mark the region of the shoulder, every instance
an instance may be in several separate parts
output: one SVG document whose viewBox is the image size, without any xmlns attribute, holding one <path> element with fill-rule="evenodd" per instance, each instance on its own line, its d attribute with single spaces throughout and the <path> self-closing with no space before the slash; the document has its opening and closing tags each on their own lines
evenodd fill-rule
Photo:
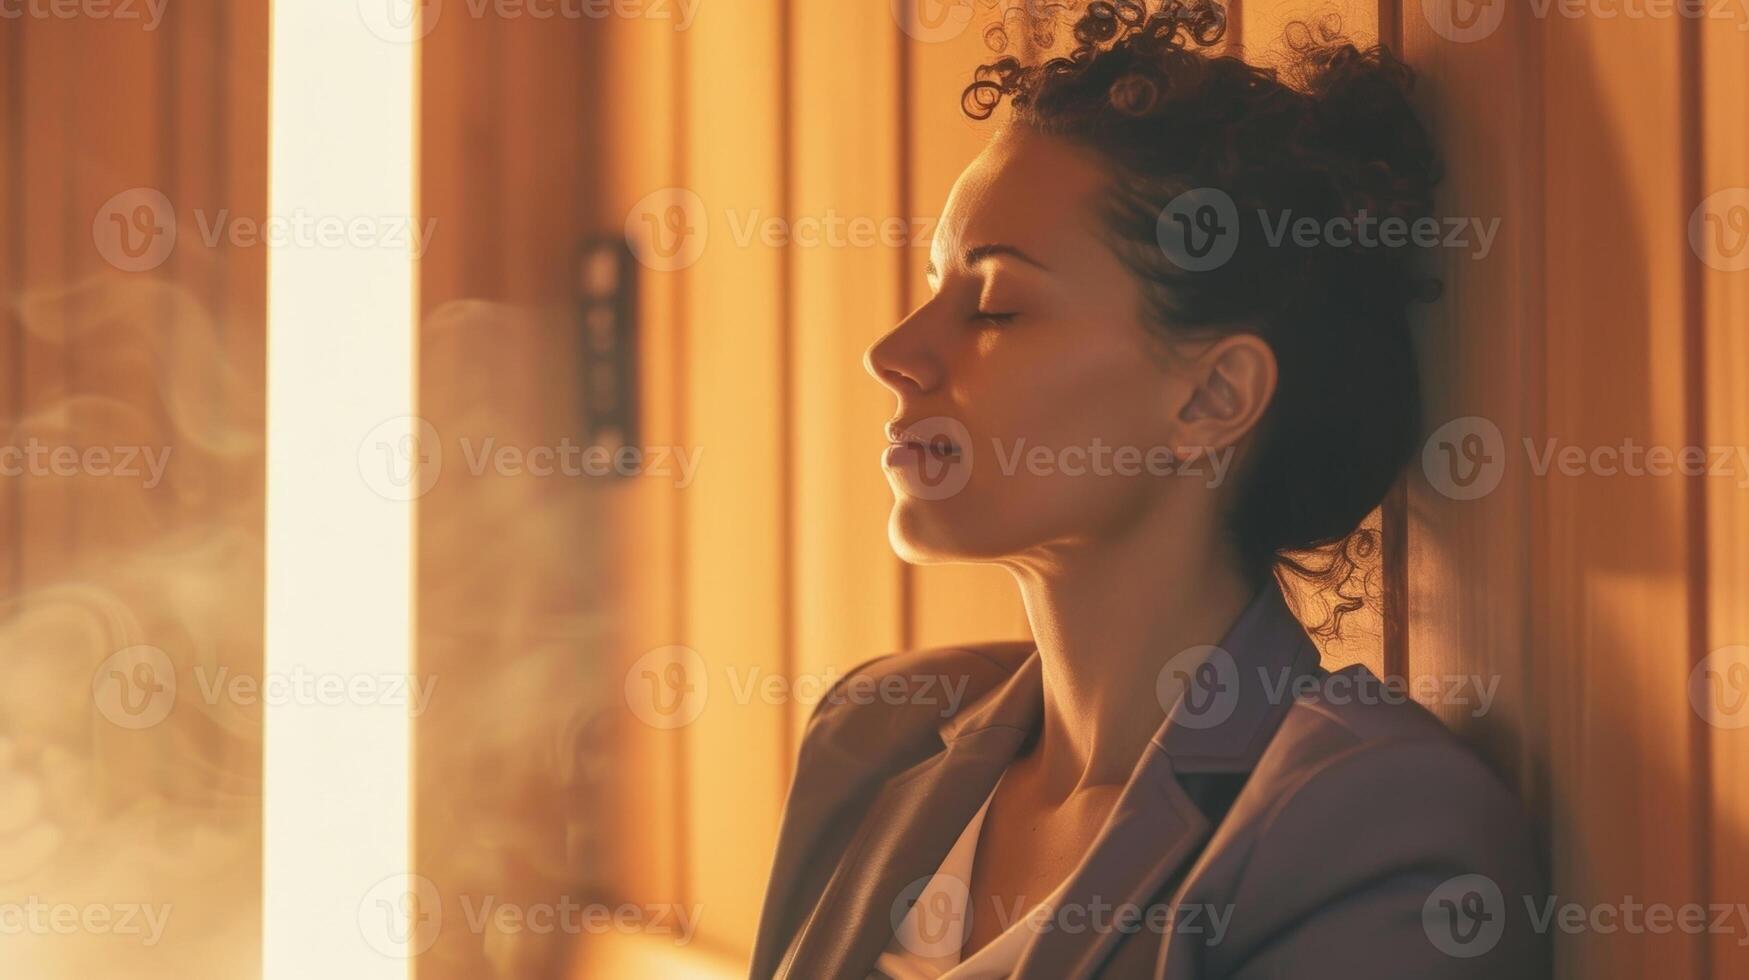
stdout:
<svg viewBox="0 0 1749 980">
<path fill-rule="evenodd" d="M 1240 824 L 1242 867 L 1232 884 L 1234 906 L 1250 910 L 1246 929 L 1229 951 L 1275 948 L 1284 934 L 1303 933 L 1299 942 L 1286 945 L 1302 951 L 1362 930 L 1410 963 L 1426 960 L 1442 969 L 1473 955 L 1489 954 L 1489 963 L 1535 964 L 1539 940 L 1527 930 L 1525 904 L 1543 892 L 1545 876 L 1534 829 L 1515 793 L 1473 750 L 1405 692 L 1387 689 L 1362 667 L 1321 675 L 1297 696 L 1231 815 Z M 1490 946 L 1454 950 L 1437 928 L 1445 904 L 1455 909 L 1484 908 L 1503 933 L 1458 929 L 1451 935 Z M 1302 927 L 1311 921 L 1328 925 L 1315 940 Z"/>
<path fill-rule="evenodd" d="M 829 686 L 812 710 L 809 729 L 827 719 L 843 723 L 878 715 L 887 725 L 903 717 L 934 724 L 958 714 L 968 704 L 977 700 L 1011 676 L 1036 648 L 1030 641 L 1013 640 L 939 646 L 874 656 L 848 669 Z"/>
<path fill-rule="evenodd" d="M 1389 844 L 1394 834 L 1456 850 L 1527 835 L 1529 826 L 1516 795 L 1477 753 L 1404 690 L 1387 686 L 1363 667 L 1319 675 L 1314 684 L 1299 693 L 1252 777 L 1275 792 L 1267 839 L 1291 847 L 1298 825 L 1328 837 L 1348 826 L 1364 825 L 1373 837 L 1370 846 Z M 1314 817 L 1347 815 L 1320 828 Z"/>
<path fill-rule="evenodd" d="M 873 774 L 904 766 L 939 747 L 938 732 L 943 724 L 1002 685 L 1036 649 L 1031 641 L 1013 640 L 939 646 L 876 656 L 849 668 L 830 685 L 812 709 L 802 741 L 800 777 L 810 757 L 829 755 L 836 763 L 848 759 L 861 760 Z"/>
</svg>

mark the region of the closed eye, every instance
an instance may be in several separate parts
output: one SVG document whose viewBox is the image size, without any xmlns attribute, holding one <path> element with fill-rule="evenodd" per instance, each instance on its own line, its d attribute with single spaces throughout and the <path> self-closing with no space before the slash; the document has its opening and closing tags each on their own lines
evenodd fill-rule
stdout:
<svg viewBox="0 0 1749 980">
<path fill-rule="evenodd" d="M 1000 324 L 1008 322 L 1018 315 L 1016 312 L 995 312 L 979 310 L 975 314 L 977 319 L 989 322 L 995 324 Z"/>
</svg>

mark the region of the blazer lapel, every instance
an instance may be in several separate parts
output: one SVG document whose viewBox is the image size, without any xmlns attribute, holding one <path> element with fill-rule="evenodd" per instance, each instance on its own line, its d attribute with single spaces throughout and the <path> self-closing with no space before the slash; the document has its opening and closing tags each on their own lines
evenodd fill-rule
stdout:
<svg viewBox="0 0 1749 980">
<path fill-rule="evenodd" d="M 1174 777 L 1169 757 L 1151 747 L 1141 760 L 1088 853 L 1072 873 L 1052 907 L 1043 911 L 1050 915 L 1022 955 L 1012 976 L 1015 980 L 1057 980 L 1092 976 L 1122 937 L 1146 928 L 1143 918 L 1153 897 L 1209 836 L 1210 825 Z"/>
<path fill-rule="evenodd" d="M 905 915 L 907 888 L 933 874 L 1037 723 L 1043 706 L 1039 659 L 1034 653 L 986 702 L 949 720 L 941 728 L 945 749 L 889 780 L 875 798 L 862 824 L 776 975 L 783 978 L 866 977 Z"/>
<path fill-rule="evenodd" d="M 1291 705 L 1294 679 L 1317 669 L 1318 653 L 1272 583 L 1259 592 L 1217 647 L 1185 674 L 1173 707 L 1136 765 L 1101 832 L 1052 902 L 1058 914 L 1031 937 L 1012 975 L 1017 980 L 1052 980 L 1093 977 L 1127 935 L 1159 942 L 1146 921 L 1127 929 L 1101 928 L 1089 917 L 1128 908 L 1141 915 L 1197 856 L 1214 829 L 1180 782 L 1181 775 L 1249 773 Z M 880 790 L 775 974 L 781 978 L 866 977 L 903 918 L 906 889 L 933 873 L 1038 723 L 1042 712 L 1042 665 L 1036 649 L 992 695 L 939 726 L 942 749 L 888 780 Z"/>
<path fill-rule="evenodd" d="M 1056 899 L 1053 915 L 1028 945 L 1012 976 L 1017 980 L 1051 980 L 1092 977 L 1125 937 L 1163 939 L 1143 916 L 1177 874 L 1198 857 L 1214 827 L 1181 784 L 1180 776 L 1250 772 L 1291 705 L 1294 679 L 1317 668 L 1318 654 L 1276 587 L 1270 584 L 1259 593 L 1204 662 L 1185 672 L 1174 706 L 1137 763 L 1108 820 Z M 1103 926 L 1093 917 L 1102 915 L 1108 920 Z"/>
</svg>

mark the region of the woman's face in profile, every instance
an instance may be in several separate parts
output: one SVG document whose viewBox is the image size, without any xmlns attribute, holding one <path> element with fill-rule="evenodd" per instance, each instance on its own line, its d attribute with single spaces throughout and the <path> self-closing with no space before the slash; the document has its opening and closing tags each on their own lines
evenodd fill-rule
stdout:
<svg viewBox="0 0 1749 980">
<path fill-rule="evenodd" d="M 933 239 L 927 273 L 932 296 L 866 352 L 865 366 L 898 397 L 889 436 L 925 444 L 889 448 L 882 462 L 896 498 L 888 526 L 892 546 L 906 561 L 985 560 L 1018 555 L 1043 545 L 1080 541 L 1120 529 L 1160 498 L 1163 484 L 1201 481 L 1158 479 L 1186 387 L 1170 375 L 1145 324 L 1140 285 L 1101 236 L 1100 200 L 1106 184 L 1096 157 L 1059 139 L 1016 127 L 1006 131 L 973 160 L 955 183 Z"/>
</svg>

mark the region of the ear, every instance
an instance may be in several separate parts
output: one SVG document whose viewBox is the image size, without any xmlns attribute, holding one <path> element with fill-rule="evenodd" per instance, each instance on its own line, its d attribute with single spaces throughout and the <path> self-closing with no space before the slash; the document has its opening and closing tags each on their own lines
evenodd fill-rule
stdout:
<svg viewBox="0 0 1749 980">
<path fill-rule="evenodd" d="M 1176 453 L 1182 460 L 1237 444 L 1255 427 L 1270 403 L 1277 383 L 1277 364 L 1271 347 L 1257 334 L 1240 332 L 1223 337 L 1203 349 L 1191 360 L 1188 392 L 1176 414 Z"/>
</svg>

